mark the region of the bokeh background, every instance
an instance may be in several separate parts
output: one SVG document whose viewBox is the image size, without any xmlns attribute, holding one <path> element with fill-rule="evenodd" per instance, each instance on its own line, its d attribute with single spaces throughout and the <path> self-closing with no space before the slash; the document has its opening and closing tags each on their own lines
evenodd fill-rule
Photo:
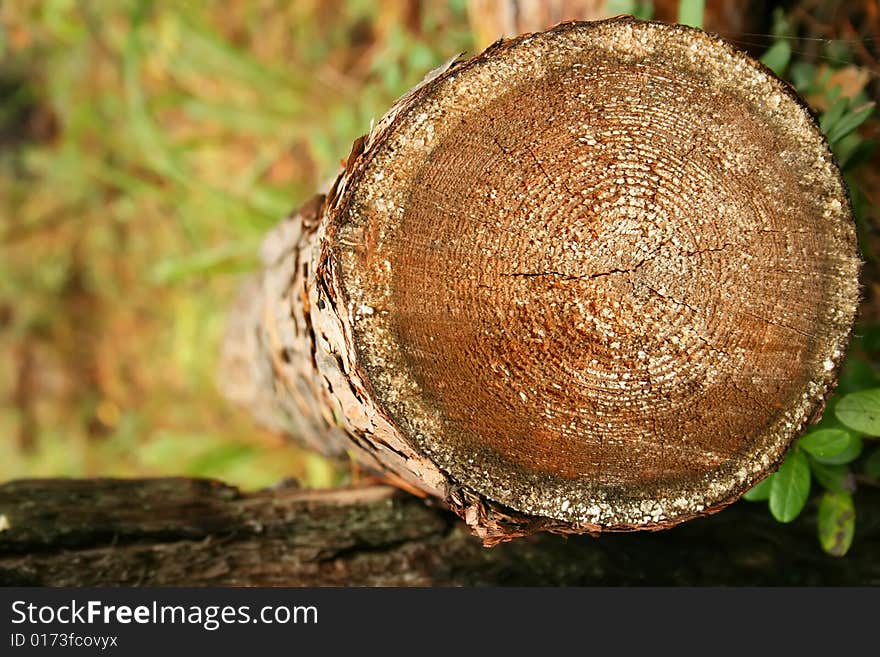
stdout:
<svg viewBox="0 0 880 657">
<path fill-rule="evenodd" d="M 193 2 L 14 0 L 0 4 L 0 197 L 2 204 L 0 271 L 0 479 L 26 476 L 173 475 L 215 476 L 252 489 L 292 476 L 314 486 L 331 485 L 342 472 L 255 426 L 246 414 L 224 402 L 216 390 L 215 371 L 225 319 L 236 293 L 237 273 L 254 267 L 261 236 L 335 172 L 354 139 L 404 91 L 449 54 L 473 48 L 464 3 L 328 2 L 324 0 Z"/>
<path fill-rule="evenodd" d="M 215 381 L 220 341 L 241 273 L 254 269 L 260 237 L 335 172 L 352 143 L 401 94 L 432 68 L 461 51 L 472 52 L 529 17 L 500 10 L 514 2 L 315 0 L 227 0 L 223 2 L 149 2 L 142 0 L 6 0 L 0 12 L 0 479 L 40 476 L 121 476 L 174 474 L 216 477 L 247 488 L 266 486 L 292 476 L 311 486 L 328 486 L 356 477 L 344 464 L 331 464 L 256 426 L 247 414 L 221 399 Z M 759 56 L 768 52 L 821 115 L 843 97 L 854 110 L 878 96 L 878 2 L 743 2 L 707 2 L 705 24 Z M 850 169 L 865 260 L 865 304 L 843 383 L 850 390 L 878 385 L 876 312 L 878 197 L 876 160 L 870 160 L 878 123 L 872 117 L 860 124 L 841 149 Z M 582 1 L 583 12 L 628 13 L 674 19 L 679 2 Z"/>
</svg>

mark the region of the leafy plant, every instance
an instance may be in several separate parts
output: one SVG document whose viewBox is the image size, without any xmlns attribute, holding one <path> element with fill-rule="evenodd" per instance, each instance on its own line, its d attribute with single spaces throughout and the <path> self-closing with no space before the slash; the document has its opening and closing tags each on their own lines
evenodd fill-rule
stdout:
<svg viewBox="0 0 880 657">
<path fill-rule="evenodd" d="M 793 447 L 777 471 L 742 496 L 749 501 L 768 501 L 770 512 L 781 523 L 791 522 L 799 515 L 807 503 L 811 486 L 811 479 L 815 479 L 822 491 L 818 513 L 818 532 L 820 544 L 827 553 L 836 556 L 844 556 L 852 542 L 855 525 L 855 512 L 853 496 L 858 478 L 876 482 L 880 473 L 880 447 L 873 447 L 869 457 L 858 467 L 866 441 L 880 436 L 880 386 L 848 393 L 828 403 L 831 409 L 819 425 L 805 434 Z"/>
<path fill-rule="evenodd" d="M 809 461 L 803 450 L 795 448 L 770 479 L 769 496 L 769 507 L 772 514 L 779 522 L 787 523 L 795 519 L 803 508 L 808 498 L 810 490 L 810 468 Z"/>
<path fill-rule="evenodd" d="M 0 225 L 0 391 L 0 479 L 29 476 L 140 476 L 175 472 L 219 477 L 246 488 L 262 487 L 291 476 L 315 487 L 337 482 L 347 471 L 256 428 L 246 414 L 235 413 L 219 400 L 214 382 L 220 341 L 239 282 L 231 274 L 253 268 L 264 234 L 340 168 L 339 159 L 396 98 L 454 52 L 473 50 L 465 0 L 443 3 L 377 3 L 364 0 L 187 2 L 16 0 L 0 8 L 0 193 L 5 209 Z"/>
<path fill-rule="evenodd" d="M 829 398 L 823 419 L 798 440 L 776 472 L 748 491 L 742 498 L 751 502 L 766 501 L 774 518 L 783 524 L 794 520 L 809 502 L 811 487 L 818 495 L 817 532 L 820 546 L 828 555 L 843 556 L 850 549 L 855 532 L 856 514 L 853 496 L 858 484 L 880 485 L 880 447 L 873 444 L 880 434 L 880 378 L 865 354 L 873 352 L 867 336 L 857 336 L 843 368 L 837 394 Z M 838 68 L 792 60 L 791 33 L 783 15 L 778 13 L 774 30 L 777 38 L 762 57 L 763 63 L 779 75 L 786 75 L 801 94 L 823 109 L 819 117 L 819 124 L 846 177 L 853 198 L 856 223 L 862 225 L 860 193 L 850 173 L 871 156 L 875 142 L 864 138 L 857 131 L 873 114 L 875 106 L 861 89 L 847 96 L 840 85 L 832 84 L 835 72 L 847 67 L 844 60 Z M 847 72 L 855 72 L 852 66 Z"/>
<path fill-rule="evenodd" d="M 826 491 L 822 497 L 818 512 L 818 523 L 819 539 L 823 550 L 834 556 L 843 556 L 848 551 L 853 539 L 855 527 L 855 512 L 852 495 L 845 491 Z"/>
</svg>

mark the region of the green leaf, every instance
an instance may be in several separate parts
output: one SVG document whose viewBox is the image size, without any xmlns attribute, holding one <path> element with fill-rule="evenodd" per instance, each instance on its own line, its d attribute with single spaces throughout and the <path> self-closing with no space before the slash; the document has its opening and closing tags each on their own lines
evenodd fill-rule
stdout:
<svg viewBox="0 0 880 657">
<path fill-rule="evenodd" d="M 845 395 L 836 405 L 835 412 L 838 419 L 847 426 L 857 431 L 873 436 L 880 436 L 880 388 L 864 390 Z"/>
<path fill-rule="evenodd" d="M 311 488 L 330 488 L 337 484 L 337 470 L 329 460 L 317 454 L 310 453 L 305 456 L 305 483 Z"/>
<path fill-rule="evenodd" d="M 839 140 L 855 130 L 866 120 L 867 120 L 874 111 L 875 103 L 871 102 L 862 105 L 850 111 L 844 116 L 826 133 L 829 143 L 833 143 Z"/>
<path fill-rule="evenodd" d="M 705 0 L 679 0 L 678 13 L 678 17 L 677 22 L 683 25 L 687 25 L 698 28 L 702 28 L 705 5 Z"/>
<path fill-rule="evenodd" d="M 788 77 L 794 86 L 801 94 L 805 95 L 814 90 L 816 74 L 816 66 L 802 60 L 793 61 Z"/>
<path fill-rule="evenodd" d="M 243 240 L 237 243 L 230 243 L 211 248 L 186 256 L 173 256 L 161 259 L 153 267 L 150 273 L 150 279 L 157 284 L 166 284 L 203 276 L 221 274 L 236 273 L 249 270 L 255 267 L 257 246 L 253 241 Z"/>
<path fill-rule="evenodd" d="M 654 15 L 654 3 L 650 0 L 639 0 L 634 4 L 636 5 L 632 13 L 634 17 L 644 20 L 651 20 Z"/>
<path fill-rule="evenodd" d="M 770 513 L 780 522 L 785 523 L 793 521 L 803 508 L 808 498 L 810 487 L 810 471 L 809 462 L 804 452 L 796 447 L 786 458 L 772 479 L 769 501 Z"/>
<path fill-rule="evenodd" d="M 820 127 L 827 137 L 830 130 L 832 130 L 845 113 L 848 106 L 848 99 L 844 98 L 836 101 L 831 105 L 829 109 L 824 112 L 820 118 Z"/>
<path fill-rule="evenodd" d="M 187 474 L 198 477 L 221 477 L 231 467 L 254 457 L 259 452 L 254 445 L 231 443 L 233 444 L 224 443 L 208 448 L 205 452 L 190 462 L 187 467 Z"/>
<path fill-rule="evenodd" d="M 812 456 L 815 460 L 823 464 L 830 465 L 835 465 L 846 464 L 851 462 L 858 458 L 861 453 L 863 447 L 863 443 L 860 437 L 853 434 L 849 434 L 849 442 L 844 450 L 832 456 Z"/>
<path fill-rule="evenodd" d="M 654 10 L 653 3 L 642 0 L 607 0 L 605 7 L 607 15 L 611 16 L 615 15 L 628 14 L 644 20 L 650 20 L 653 16 Z"/>
<path fill-rule="evenodd" d="M 752 502 L 765 501 L 769 499 L 770 494 L 770 490 L 772 483 L 773 475 L 771 474 L 749 490 L 741 497 L 746 500 Z"/>
<path fill-rule="evenodd" d="M 799 440 L 799 446 L 813 456 L 824 457 L 831 457 L 840 454 L 849 446 L 851 438 L 851 434 L 844 429 L 831 428 L 812 431 L 808 433 Z"/>
<path fill-rule="evenodd" d="M 826 492 L 820 501 L 818 513 L 818 533 L 821 546 L 824 551 L 833 556 L 844 556 L 849 549 L 853 539 L 855 523 L 855 511 L 851 494 L 844 492 Z"/>
<path fill-rule="evenodd" d="M 877 141 L 873 139 L 865 139 L 857 133 L 853 133 L 835 143 L 833 150 L 835 155 L 838 159 L 840 166 L 843 170 L 848 171 L 856 168 L 868 161 L 876 148 Z"/>
<path fill-rule="evenodd" d="M 774 42 L 761 57 L 761 62 L 776 74 L 782 76 L 787 68 L 791 58 L 792 52 L 790 44 L 787 40 L 781 39 Z"/>
<path fill-rule="evenodd" d="M 830 491 L 843 491 L 847 490 L 850 471 L 846 465 L 827 465 L 813 460 L 810 464 L 813 475 L 822 487 Z"/>
</svg>

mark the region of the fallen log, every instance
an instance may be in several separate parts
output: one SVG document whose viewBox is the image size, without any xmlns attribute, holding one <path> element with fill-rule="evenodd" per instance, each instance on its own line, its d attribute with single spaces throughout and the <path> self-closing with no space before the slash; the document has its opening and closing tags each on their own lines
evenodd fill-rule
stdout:
<svg viewBox="0 0 880 657">
<path fill-rule="evenodd" d="M 859 530 L 847 558 L 835 559 L 822 554 L 815 540 L 815 509 L 810 508 L 793 525 L 778 525 L 761 505 L 736 504 L 726 512 L 659 533 L 605 535 L 598 538 L 538 535 L 486 550 L 450 512 L 384 485 L 342 490 L 308 491 L 290 487 L 245 494 L 218 481 L 175 478 L 135 480 L 26 480 L 0 484 L 0 585 L 83 586 L 179 586 L 554 585 L 880 585 L 880 565 L 874 557 L 880 546 L 880 493 L 861 489 L 857 497 Z"/>
<path fill-rule="evenodd" d="M 328 455 L 347 454 L 411 490 L 437 498 L 456 512 L 487 545 L 543 530 L 571 534 L 663 528 L 722 509 L 775 469 L 796 437 L 821 414 L 847 344 L 858 300 L 858 256 L 847 191 L 824 138 L 809 111 L 789 86 L 746 55 L 695 29 L 623 19 L 569 25 L 497 43 L 471 60 L 449 62 L 398 102 L 355 147 L 328 193 L 316 196 L 264 242 L 262 277 L 245 291 L 229 341 L 248 386 L 229 375 L 223 386 L 268 421 Z"/>
</svg>

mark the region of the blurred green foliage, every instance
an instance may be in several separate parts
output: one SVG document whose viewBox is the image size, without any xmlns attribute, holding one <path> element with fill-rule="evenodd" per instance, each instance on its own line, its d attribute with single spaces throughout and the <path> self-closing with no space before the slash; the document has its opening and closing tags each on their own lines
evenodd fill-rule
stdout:
<svg viewBox="0 0 880 657">
<path fill-rule="evenodd" d="M 331 485 L 348 475 L 255 427 L 245 412 L 230 407 L 216 394 L 214 381 L 219 343 L 237 283 L 234 273 L 253 268 L 260 237 L 335 172 L 352 143 L 398 96 L 453 53 L 471 48 L 463 2 L 426 6 L 414 16 L 406 3 L 306 0 L 206 3 L 129 0 L 18 0 L 0 7 L 0 196 L 4 204 L 0 226 L 0 443 L 0 477 L 180 474 L 214 476 L 248 487 L 265 486 L 292 475 L 311 485 Z"/>
<path fill-rule="evenodd" d="M 822 419 L 797 441 L 777 471 L 744 495 L 747 501 L 768 501 L 770 513 L 781 523 L 795 520 L 808 503 L 813 479 L 820 486 L 817 529 L 821 549 L 834 556 L 843 556 L 851 545 L 855 531 L 856 516 L 853 497 L 859 485 L 880 486 L 878 473 L 872 471 L 871 464 L 880 461 L 880 447 L 875 442 L 880 435 L 880 377 L 877 370 L 877 326 L 864 311 L 862 321 L 857 329 L 842 371 L 837 391 L 828 401 Z M 779 75 L 786 76 L 800 93 L 821 109 L 819 124 L 844 173 L 853 201 L 853 208 L 863 250 L 870 260 L 876 261 L 871 245 L 863 239 L 866 234 L 876 232 L 864 215 L 865 202 L 862 184 L 852 174 L 872 156 L 876 144 L 873 139 L 867 139 L 857 131 L 874 113 L 875 103 L 870 101 L 864 88 L 868 75 L 859 83 L 862 72 L 853 65 L 847 47 L 855 45 L 831 41 L 824 45 L 834 53 L 819 64 L 794 59 L 793 38 L 786 16 L 777 10 L 774 32 L 776 38 L 762 57 L 762 62 Z"/>
</svg>

